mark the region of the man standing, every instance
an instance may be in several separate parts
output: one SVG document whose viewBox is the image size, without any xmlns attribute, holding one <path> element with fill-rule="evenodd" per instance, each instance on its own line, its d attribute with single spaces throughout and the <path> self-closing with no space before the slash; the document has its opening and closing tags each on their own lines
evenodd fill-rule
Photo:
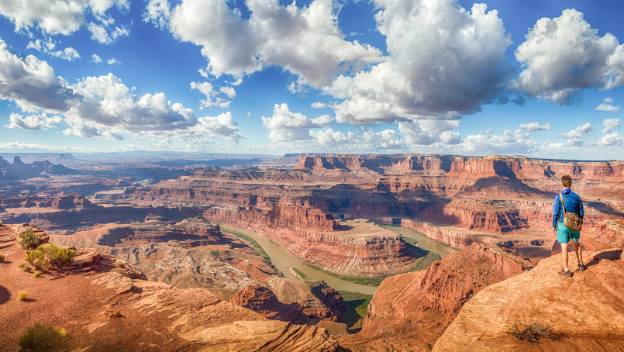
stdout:
<svg viewBox="0 0 624 352">
<path fill-rule="evenodd" d="M 553 204 L 553 215 L 552 224 L 562 251 L 562 270 L 559 274 L 566 277 L 573 277 L 568 267 L 568 243 L 571 241 L 579 264 L 578 271 L 584 271 L 586 268 L 582 260 L 582 252 L 580 244 L 580 231 L 575 231 L 564 225 L 564 218 L 566 213 L 574 213 L 582 219 L 584 215 L 583 205 L 580 196 L 571 190 L 572 182 L 572 178 L 568 175 L 561 176 L 561 181 L 564 188 L 560 193 L 555 196 Z"/>
</svg>

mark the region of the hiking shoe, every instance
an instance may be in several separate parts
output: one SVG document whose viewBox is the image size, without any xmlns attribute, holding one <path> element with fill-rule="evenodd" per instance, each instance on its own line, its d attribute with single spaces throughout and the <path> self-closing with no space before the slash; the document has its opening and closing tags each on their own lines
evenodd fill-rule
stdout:
<svg viewBox="0 0 624 352">
<path fill-rule="evenodd" d="M 573 276 L 572 272 L 564 270 L 561 270 L 559 273 L 560 276 L 567 277 L 571 277 Z"/>
<path fill-rule="evenodd" d="M 587 268 L 588 267 L 584 264 L 580 264 L 578 268 L 578 271 L 581 272 L 586 270 Z"/>
</svg>

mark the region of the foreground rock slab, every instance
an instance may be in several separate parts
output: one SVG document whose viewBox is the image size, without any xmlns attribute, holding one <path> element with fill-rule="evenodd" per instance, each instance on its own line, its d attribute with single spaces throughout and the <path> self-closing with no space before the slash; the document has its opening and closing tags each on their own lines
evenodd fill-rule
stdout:
<svg viewBox="0 0 624 352">
<path fill-rule="evenodd" d="M 622 249 L 610 249 L 589 254 L 588 270 L 581 272 L 575 272 L 573 278 L 563 278 L 556 274 L 559 269 L 559 256 L 554 256 L 540 262 L 535 269 L 493 285 L 481 291 L 465 304 L 457 317 L 438 340 L 433 350 L 437 352 L 450 351 L 557 351 L 575 352 L 610 351 L 624 351 L 624 261 L 622 261 Z M 517 339 L 511 332 L 513 326 L 524 327 L 539 324 L 561 335 L 559 339 L 553 340 L 543 336 L 538 343 L 530 343 Z M 576 261 L 572 259 L 571 268 L 576 268 Z"/>
</svg>

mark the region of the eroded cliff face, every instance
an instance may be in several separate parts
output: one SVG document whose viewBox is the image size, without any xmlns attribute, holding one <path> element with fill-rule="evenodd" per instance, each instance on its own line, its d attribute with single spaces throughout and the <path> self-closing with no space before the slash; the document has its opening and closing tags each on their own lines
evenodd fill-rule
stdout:
<svg viewBox="0 0 624 352">
<path fill-rule="evenodd" d="M 556 274 L 559 269 L 559 255 L 542 260 L 534 269 L 488 287 L 479 292 L 461 308 L 459 314 L 436 343 L 433 351 L 564 351 L 568 352 L 617 351 L 624 350 L 624 303 L 622 294 L 624 279 L 624 262 L 621 249 L 613 249 L 585 254 L 589 270 L 574 273 L 574 278 L 563 278 Z M 542 335 L 538 343 L 533 344 L 516 338 L 511 332 L 514 325 L 521 330 L 536 323 L 556 334 L 561 334 L 562 338 L 554 340 Z M 576 259 L 572 258 L 571 268 L 576 267 Z"/>
<path fill-rule="evenodd" d="M 73 265 L 57 275 L 46 274 L 36 279 L 16 265 L 25 254 L 13 241 L 10 247 L 2 248 L 7 260 L 1 264 L 0 292 L 2 292 L 0 310 L 2 333 L 0 337 L 0 351 L 16 351 L 18 340 L 27 327 L 40 323 L 65 329 L 71 338 L 72 349 L 101 351 L 119 350 L 130 351 L 285 351 L 338 351 L 340 347 L 334 338 L 323 328 L 269 319 L 258 313 L 227 301 L 205 289 L 178 289 L 162 283 L 139 279 L 140 273 L 128 266 L 118 266 L 111 257 L 80 249 Z M 14 298 L 19 290 L 27 289 L 30 301 L 26 303 Z M 14 231 L 11 227 L 0 226 L 0 235 L 7 229 Z"/>
<path fill-rule="evenodd" d="M 377 290 L 369 306 L 367 315 L 363 323 L 362 329 L 358 334 L 344 338 L 343 343 L 356 351 L 417 350 L 428 350 L 457 314 L 464 303 L 475 294 L 489 285 L 523 272 L 530 265 L 521 259 L 498 250 L 478 244 L 473 244 L 462 250 L 449 255 L 440 261 L 434 263 L 426 270 L 397 275 L 385 279 Z"/>
</svg>

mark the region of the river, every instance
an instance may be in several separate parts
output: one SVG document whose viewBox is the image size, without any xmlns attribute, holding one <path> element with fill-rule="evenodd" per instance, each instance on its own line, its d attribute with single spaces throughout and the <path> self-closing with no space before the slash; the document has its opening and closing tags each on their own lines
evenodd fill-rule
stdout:
<svg viewBox="0 0 624 352">
<path fill-rule="evenodd" d="M 377 287 L 359 284 L 334 276 L 306 265 L 302 260 L 289 253 L 285 250 L 261 234 L 228 225 L 222 227 L 222 231 L 235 235 L 229 229 L 241 232 L 253 239 L 260 245 L 270 258 L 272 263 L 286 278 L 303 280 L 296 271 L 303 273 L 305 276 L 305 280 L 323 280 L 331 287 L 337 290 L 355 292 L 370 295 L 374 293 Z M 405 236 L 416 240 L 421 248 L 431 251 L 438 254 L 443 257 L 455 250 L 447 246 L 428 238 L 424 235 L 414 230 L 395 226 L 388 226 L 386 227 Z"/>
</svg>

